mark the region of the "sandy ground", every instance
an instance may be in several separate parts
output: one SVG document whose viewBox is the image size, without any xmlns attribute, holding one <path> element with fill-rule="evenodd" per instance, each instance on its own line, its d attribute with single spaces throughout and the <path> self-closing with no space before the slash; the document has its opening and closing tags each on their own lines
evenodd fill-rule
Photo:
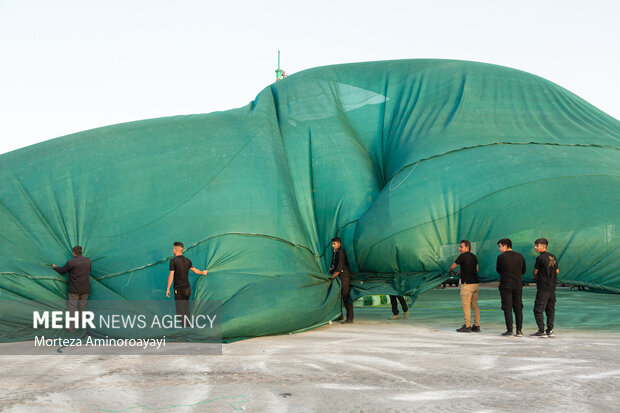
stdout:
<svg viewBox="0 0 620 413">
<path fill-rule="evenodd" d="M 455 319 L 453 328 L 434 326 L 414 318 L 388 321 L 389 308 L 357 309 L 355 324 L 349 325 L 332 324 L 298 334 L 253 339 L 224 345 L 222 356 L 0 356 L 0 407 L 6 412 L 113 412 L 167 411 L 172 412 L 365 412 L 454 411 L 498 412 L 513 411 L 568 411 L 607 412 L 620 410 L 620 334 L 616 332 L 556 329 L 557 337 L 553 339 L 500 337 L 501 325 L 483 326 L 483 333 L 462 334 L 454 331 L 463 321 Z M 524 333 L 534 332 L 530 321 Z"/>
</svg>

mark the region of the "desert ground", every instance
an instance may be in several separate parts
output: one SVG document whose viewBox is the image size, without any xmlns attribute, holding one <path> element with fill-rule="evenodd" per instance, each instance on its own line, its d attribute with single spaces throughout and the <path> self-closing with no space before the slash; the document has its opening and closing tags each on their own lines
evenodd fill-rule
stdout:
<svg viewBox="0 0 620 413">
<path fill-rule="evenodd" d="M 255 338 L 222 345 L 222 355 L 198 356 L 81 356 L 64 353 L 54 356 L 0 356 L 0 405 L 5 412 L 235 412 L 401 412 L 438 411 L 507 412 L 540 411 L 599 412 L 618 411 L 620 404 L 620 295 L 606 294 L 560 289 L 558 295 L 555 338 L 533 338 L 526 336 L 536 330 L 532 310 L 535 288 L 524 290 L 524 337 L 501 337 L 504 327 L 498 292 L 493 288 L 481 288 L 482 333 L 458 333 L 454 330 L 463 324 L 458 288 L 436 289 L 420 295 L 408 318 L 390 321 L 390 306 L 356 307 L 355 324 L 342 325 L 336 322 L 296 334 Z"/>
</svg>

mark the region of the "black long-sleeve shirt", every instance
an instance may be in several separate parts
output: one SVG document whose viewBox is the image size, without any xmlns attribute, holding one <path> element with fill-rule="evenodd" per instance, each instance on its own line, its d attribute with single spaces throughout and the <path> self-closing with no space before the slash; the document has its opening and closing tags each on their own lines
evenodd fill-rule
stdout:
<svg viewBox="0 0 620 413">
<path fill-rule="evenodd" d="M 526 265 L 524 257 L 520 253 L 510 250 L 498 255 L 496 266 L 496 270 L 500 275 L 500 283 L 499 288 L 522 288 L 523 284 L 522 280 L 522 276 L 526 271 Z"/>
<path fill-rule="evenodd" d="M 342 247 L 333 251 L 332 262 L 328 272 L 333 275 L 335 272 L 339 272 L 339 275 L 350 276 L 349 264 L 346 253 Z"/>
<path fill-rule="evenodd" d="M 75 294 L 86 294 L 90 292 L 89 279 L 91 268 L 91 261 L 89 258 L 82 256 L 78 256 L 68 261 L 63 267 L 58 267 L 54 268 L 58 273 L 63 274 L 69 273 L 68 286 L 68 292 Z"/>
</svg>

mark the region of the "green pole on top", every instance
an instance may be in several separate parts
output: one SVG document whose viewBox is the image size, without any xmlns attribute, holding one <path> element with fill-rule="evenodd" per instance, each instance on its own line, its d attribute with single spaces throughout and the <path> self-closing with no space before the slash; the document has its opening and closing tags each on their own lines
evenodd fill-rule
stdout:
<svg viewBox="0 0 620 413">
<path fill-rule="evenodd" d="M 283 77 L 283 72 L 280 68 L 280 50 L 278 50 L 278 66 L 275 72 L 276 72 L 276 81 L 278 81 L 282 79 Z"/>
</svg>

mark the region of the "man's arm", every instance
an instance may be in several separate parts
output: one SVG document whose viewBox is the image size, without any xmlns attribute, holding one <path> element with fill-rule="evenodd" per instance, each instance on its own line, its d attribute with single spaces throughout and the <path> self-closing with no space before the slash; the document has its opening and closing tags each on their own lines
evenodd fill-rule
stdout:
<svg viewBox="0 0 620 413">
<path fill-rule="evenodd" d="M 463 254 L 460 254 L 455 260 L 451 267 L 450 266 L 449 271 L 451 274 L 456 267 L 456 266 L 460 266 L 460 265 L 463 261 Z"/>
<path fill-rule="evenodd" d="M 328 270 L 327 274 L 328 276 L 332 276 L 333 275 L 332 271 L 336 271 L 335 270 L 333 263 Z M 332 279 L 335 277 L 331 277 Z"/>
<path fill-rule="evenodd" d="M 533 274 L 533 279 L 535 280 L 537 279 L 538 269 L 539 268 L 535 268 Z"/>
<path fill-rule="evenodd" d="M 59 267 L 54 264 L 52 266 L 54 270 L 61 274 L 66 274 L 71 268 L 71 266 L 68 261 L 63 267 Z"/>
<path fill-rule="evenodd" d="M 167 286 L 166 296 L 169 297 L 170 297 L 170 288 L 173 282 L 174 276 L 174 270 L 171 270 L 169 273 L 168 281 Z"/>
<path fill-rule="evenodd" d="M 333 279 L 337 277 L 340 273 L 339 269 L 340 265 L 341 254 L 339 254 L 338 264 L 337 265 L 335 269 L 333 265 L 330 267 L 330 271 L 335 271 L 331 274 L 331 279 Z M 328 273 L 329 275 L 329 272 Z"/>
<path fill-rule="evenodd" d="M 204 271 L 198 269 L 194 267 L 191 267 L 190 270 L 196 274 L 201 275 L 206 275 L 208 271 L 208 270 L 205 269 Z"/>
</svg>

